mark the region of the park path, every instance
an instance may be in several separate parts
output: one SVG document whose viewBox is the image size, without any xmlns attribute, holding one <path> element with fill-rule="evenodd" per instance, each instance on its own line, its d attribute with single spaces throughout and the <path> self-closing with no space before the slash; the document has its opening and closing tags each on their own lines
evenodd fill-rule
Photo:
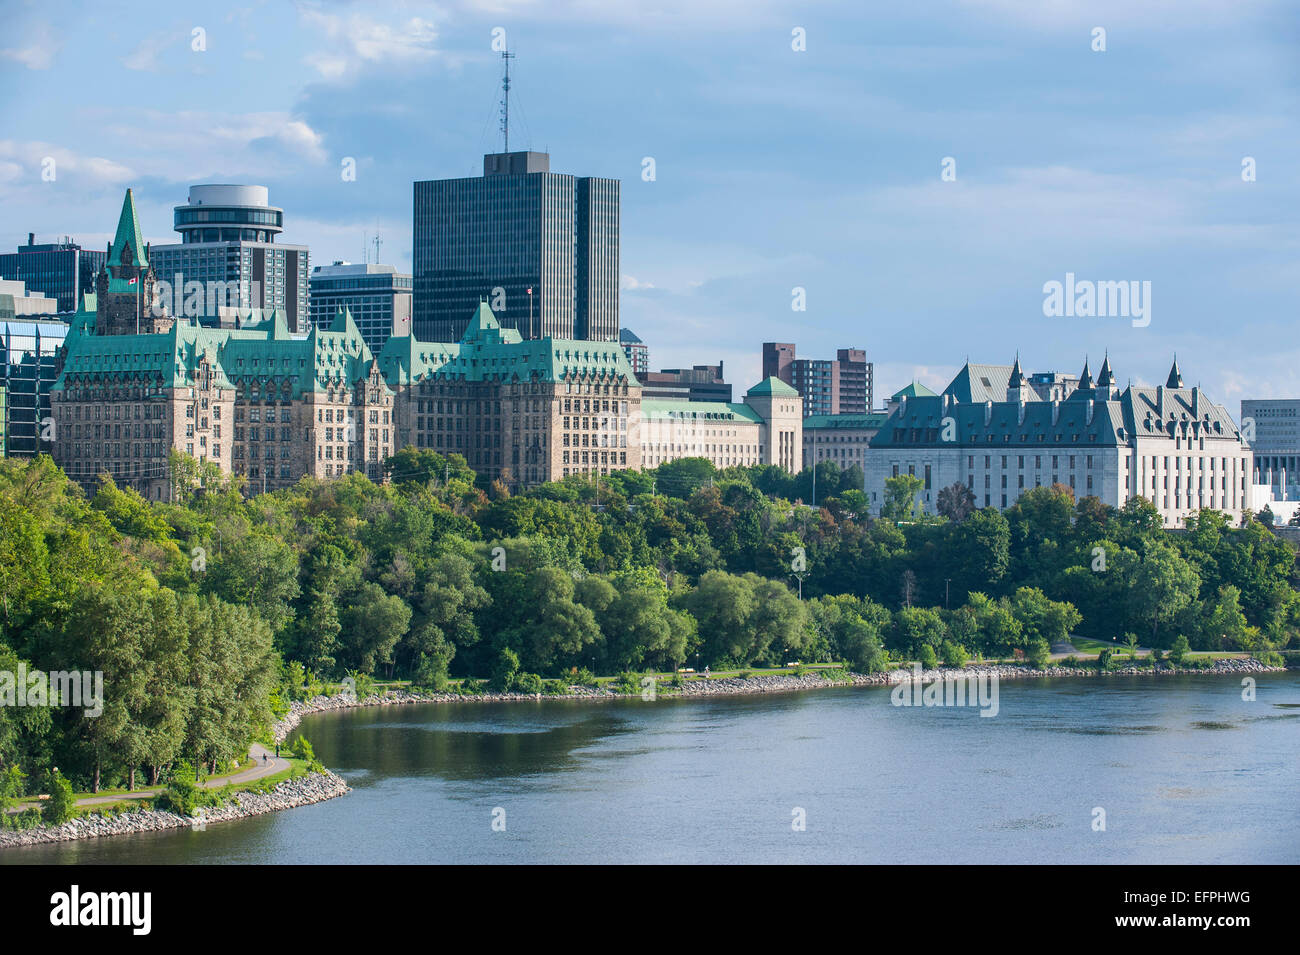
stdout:
<svg viewBox="0 0 1300 955">
<path fill-rule="evenodd" d="M 273 755 L 266 747 L 259 743 L 250 745 L 249 756 L 257 762 L 255 766 L 237 773 L 212 777 L 201 782 L 198 787 L 205 789 L 214 789 L 233 784 L 240 784 L 271 776 L 289 769 L 290 765 L 287 759 Z M 166 787 L 159 786 L 120 794 L 82 797 L 74 804 L 79 807 L 109 804 L 130 800 L 148 799 L 157 796 Z M 17 812 L 40 805 L 38 801 L 27 801 L 13 808 L 10 812 Z"/>
</svg>

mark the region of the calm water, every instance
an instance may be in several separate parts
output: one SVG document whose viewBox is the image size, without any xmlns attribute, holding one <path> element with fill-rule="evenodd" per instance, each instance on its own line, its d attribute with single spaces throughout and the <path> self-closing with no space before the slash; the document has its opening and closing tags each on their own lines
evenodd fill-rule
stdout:
<svg viewBox="0 0 1300 955">
<path fill-rule="evenodd" d="M 975 708 L 893 708 L 886 689 L 854 689 L 697 701 L 432 705 L 361 710 L 310 717 L 302 727 L 322 759 L 348 779 L 355 792 L 326 803 L 207 829 L 1 852 L 0 862 L 135 863 L 831 862 L 1284 863 L 1300 862 L 1300 672 L 1260 677 L 1256 702 L 1242 702 L 1239 680 L 1219 677 L 1125 678 L 1002 683 L 1000 715 L 982 719 Z M 1107 810 L 1107 831 L 1092 831 L 1093 807 Z M 806 810 L 806 831 L 792 831 L 793 808 Z M 495 807 L 505 809 L 506 831 L 491 830 Z"/>
</svg>

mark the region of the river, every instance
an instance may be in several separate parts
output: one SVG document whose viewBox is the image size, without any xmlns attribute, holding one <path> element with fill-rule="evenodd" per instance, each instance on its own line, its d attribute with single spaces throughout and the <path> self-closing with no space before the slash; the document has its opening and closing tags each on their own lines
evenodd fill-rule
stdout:
<svg viewBox="0 0 1300 955">
<path fill-rule="evenodd" d="M 693 863 L 1294 863 L 1300 860 L 1300 672 L 1258 675 L 1257 700 L 1244 701 L 1239 677 L 1193 676 L 1003 681 L 998 715 L 984 718 L 976 707 L 893 707 L 886 688 L 831 689 L 800 693 L 685 700 L 424 705 L 361 709 L 309 716 L 301 727 L 322 760 L 346 778 L 355 791 L 325 803 L 212 827 L 4 851 L 0 863 Z"/>
</svg>

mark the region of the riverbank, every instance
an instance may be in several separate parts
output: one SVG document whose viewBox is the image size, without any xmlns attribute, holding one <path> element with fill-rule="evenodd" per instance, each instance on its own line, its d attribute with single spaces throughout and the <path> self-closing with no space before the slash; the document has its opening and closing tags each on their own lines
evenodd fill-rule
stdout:
<svg viewBox="0 0 1300 955">
<path fill-rule="evenodd" d="M 220 807 L 204 807 L 202 821 L 161 810 L 126 811 L 112 816 L 88 814 L 54 827 L 41 827 L 17 831 L 0 831 L 0 849 L 128 834 L 204 826 L 304 806 L 340 796 L 351 791 L 345 781 L 334 773 L 326 771 L 295 777 L 281 782 L 268 793 L 240 792 L 233 795 L 233 802 Z"/>
<path fill-rule="evenodd" d="M 308 701 L 293 701 L 286 716 L 272 725 L 274 742 L 282 743 L 307 715 L 344 709 L 373 706 L 442 703 L 478 703 L 550 700 L 605 701 L 637 698 L 605 687 L 571 686 L 568 694 L 485 693 L 472 695 L 444 692 L 424 693 L 405 690 L 390 691 L 361 698 L 350 696 L 318 696 Z M 1039 669 L 1013 665 L 978 665 L 922 671 L 922 681 L 995 675 L 1001 680 L 1044 678 L 1111 678 L 1139 675 L 1222 675 L 1282 672 L 1284 668 L 1271 667 L 1252 659 L 1220 659 L 1210 668 L 1192 668 L 1161 664 L 1154 667 L 1118 666 L 1102 672 L 1095 667 L 1054 667 Z M 679 688 L 661 682 L 656 694 L 666 698 L 778 693 L 851 686 L 889 686 L 914 679 L 912 669 L 897 669 L 883 673 L 869 674 L 849 673 L 843 678 L 829 679 L 814 671 L 801 676 L 784 674 L 685 681 Z"/>
</svg>

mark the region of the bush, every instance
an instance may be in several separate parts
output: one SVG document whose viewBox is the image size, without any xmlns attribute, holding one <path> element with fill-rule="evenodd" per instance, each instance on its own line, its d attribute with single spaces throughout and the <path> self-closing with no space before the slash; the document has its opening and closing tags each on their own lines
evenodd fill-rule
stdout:
<svg viewBox="0 0 1300 955">
<path fill-rule="evenodd" d="M 1266 651 L 1253 654 L 1252 655 L 1256 660 L 1267 666 L 1280 667 L 1285 667 L 1285 661 L 1281 654 L 1273 651 Z"/>
<path fill-rule="evenodd" d="M 541 692 L 547 695 L 566 695 L 569 691 L 569 686 L 563 679 L 548 679 L 543 682 Z"/>
<path fill-rule="evenodd" d="M 619 692 L 626 694 L 637 694 L 641 691 L 640 681 L 641 675 L 628 671 L 619 674 L 614 684 L 614 688 Z"/>
<path fill-rule="evenodd" d="M 967 650 L 962 646 L 952 641 L 944 641 L 941 647 L 943 661 L 946 666 L 959 668 L 964 667 L 969 658 Z"/>
<path fill-rule="evenodd" d="M 850 672 L 844 667 L 835 667 L 825 668 L 818 671 L 819 675 L 830 682 L 847 682 L 851 680 Z"/>
<path fill-rule="evenodd" d="M 490 686 L 493 691 L 500 693 L 508 692 L 513 688 L 516 676 L 519 672 L 520 663 L 518 655 L 512 650 L 508 648 L 502 648 L 498 655 L 491 675 Z"/>
<path fill-rule="evenodd" d="M 747 680 L 751 678 L 752 672 L 748 670 L 743 670 L 738 674 L 738 678 L 742 680 Z"/>
<path fill-rule="evenodd" d="M 191 764 L 183 762 L 176 765 L 172 771 L 166 787 L 157 800 L 159 809 L 188 817 L 192 815 L 199 804 L 195 770 Z"/>
<path fill-rule="evenodd" d="M 1115 653 L 1114 649 L 1109 647 L 1102 650 L 1099 655 L 1097 663 L 1099 670 L 1104 671 L 1112 668 L 1112 659 Z"/>
<path fill-rule="evenodd" d="M 928 644 L 926 644 L 921 647 L 918 658 L 923 670 L 930 670 L 937 669 L 938 665 L 938 659 L 933 647 Z"/>
<path fill-rule="evenodd" d="M 598 685 L 598 681 L 596 676 L 591 670 L 585 668 L 573 668 L 570 672 L 569 683 L 573 685 L 588 686 L 594 687 Z"/>
<path fill-rule="evenodd" d="M 1026 653 L 1028 660 L 1033 667 L 1037 669 L 1042 669 L 1046 667 L 1050 660 L 1050 646 L 1047 640 L 1041 638 L 1028 647 Z"/>
<path fill-rule="evenodd" d="M 516 675 L 513 681 L 513 689 L 518 692 L 536 695 L 542 693 L 543 682 L 540 676 L 534 673 L 528 673 L 524 672 Z"/>
<path fill-rule="evenodd" d="M 62 775 L 57 768 L 53 771 L 50 788 L 50 800 L 42 807 L 42 819 L 48 825 L 57 826 L 76 816 L 75 799 L 71 784 Z"/>
<path fill-rule="evenodd" d="M 459 692 L 463 695 L 481 695 L 487 688 L 487 682 L 481 679 L 465 678 L 459 686 Z"/>
<path fill-rule="evenodd" d="M 1171 662 L 1176 665 L 1182 665 L 1187 658 L 1187 654 L 1190 648 L 1188 639 L 1185 634 L 1179 634 L 1174 641 L 1169 651 L 1168 657 Z"/>
</svg>

